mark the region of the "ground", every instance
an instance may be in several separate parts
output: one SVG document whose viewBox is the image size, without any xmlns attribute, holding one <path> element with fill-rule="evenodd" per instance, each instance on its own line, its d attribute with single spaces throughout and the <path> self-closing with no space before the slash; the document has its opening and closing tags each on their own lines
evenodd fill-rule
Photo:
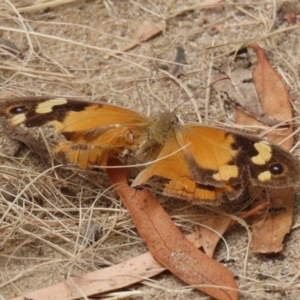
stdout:
<svg viewBox="0 0 300 300">
<path fill-rule="evenodd" d="M 205 1 L 111 1 L 63 1 L 55 6 L 49 6 L 53 1 L 4 1 L 0 4 L 1 98 L 17 96 L 69 96 L 93 101 L 99 100 L 137 110 L 148 114 L 163 110 L 175 111 L 179 118 L 185 122 L 198 120 L 211 125 L 234 125 L 234 108 L 230 105 L 223 105 L 213 92 L 209 93 L 207 88 L 211 67 L 216 58 L 222 57 L 251 40 L 255 40 L 264 49 L 273 66 L 282 77 L 289 90 L 294 111 L 296 129 L 299 106 L 299 25 L 293 27 L 275 15 L 274 1 L 243 2 L 225 1 L 211 7 L 199 7 Z M 83 171 L 69 166 L 54 169 L 26 147 L 6 134 L 6 129 L 2 129 L 0 137 L 1 161 L 0 181 L 2 189 L 0 259 L 0 299 L 10 299 L 28 291 L 34 290 L 60 282 L 69 276 L 75 276 L 124 261 L 147 251 L 145 244 L 136 231 L 128 213 L 113 191 L 104 171 L 100 173 Z M 299 292 L 298 272 L 300 259 L 298 222 L 299 206 L 297 201 L 293 229 L 285 241 L 285 250 L 273 256 L 252 254 L 246 259 L 249 241 L 246 229 L 239 225 L 234 226 L 225 236 L 230 257 L 234 261 L 226 265 L 236 277 L 240 292 L 240 299 L 296 299 Z M 120 291 L 119 298 L 127 291 L 126 297 L 138 299 L 198 299 L 204 295 L 192 289 L 167 271 L 153 278 L 154 282 L 145 281 Z M 186 233 L 194 230 L 194 222 L 204 217 L 207 211 L 182 201 L 160 197 L 162 204 L 177 225 Z M 128 44 L 137 29 L 147 19 L 164 28 L 163 32 L 121 55 L 115 52 Z M 159 69 L 163 67 L 172 70 L 178 46 L 185 50 L 186 62 L 179 77 L 180 83 L 167 77 Z M 29 130 L 43 146 L 52 149 L 59 139 L 49 128 Z M 101 227 L 97 242 L 84 247 L 80 241 L 80 235 L 88 222 Z M 227 249 L 221 241 L 215 254 L 217 260 L 227 258 Z M 43 220 L 48 221 L 48 226 L 36 226 Z M 192 95 L 198 110 L 190 100 Z M 294 152 L 296 156 L 299 149 L 296 144 Z M 46 6 L 34 7 L 45 2 Z"/>
</svg>

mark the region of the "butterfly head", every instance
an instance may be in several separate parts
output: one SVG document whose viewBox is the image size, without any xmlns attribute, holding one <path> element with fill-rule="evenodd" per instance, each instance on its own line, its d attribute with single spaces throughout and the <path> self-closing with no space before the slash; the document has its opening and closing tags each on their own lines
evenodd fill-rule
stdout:
<svg viewBox="0 0 300 300">
<path fill-rule="evenodd" d="M 175 130 L 177 123 L 178 125 L 178 120 L 176 116 L 173 113 L 167 112 L 160 113 L 162 112 L 155 114 L 151 117 L 151 124 L 149 127 L 149 138 L 155 140 L 158 144 L 162 145 L 165 144 L 168 140 L 169 138 L 174 137 L 175 137 Z"/>
</svg>

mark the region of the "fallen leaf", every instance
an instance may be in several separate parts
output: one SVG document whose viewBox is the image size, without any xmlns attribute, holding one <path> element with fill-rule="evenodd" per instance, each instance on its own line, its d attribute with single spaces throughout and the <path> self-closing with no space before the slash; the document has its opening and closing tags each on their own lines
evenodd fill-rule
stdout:
<svg viewBox="0 0 300 300">
<path fill-rule="evenodd" d="M 296 15 L 300 14 L 300 4 L 294 1 L 284 1 L 280 6 L 278 10 L 277 11 L 277 15 L 279 19 L 286 19 L 288 22 L 289 23 L 293 25 L 296 24 Z"/>
<path fill-rule="evenodd" d="M 262 214 L 258 214 L 253 217 L 253 239 L 252 251 L 258 253 L 280 252 L 283 248 L 283 240 L 285 235 L 290 231 L 293 215 L 293 206 L 295 193 L 293 187 L 289 188 L 275 189 L 267 189 L 266 194 L 261 192 L 261 189 L 256 187 L 250 187 L 249 194 L 257 199 L 253 202 L 253 206 L 259 205 L 267 199 L 271 201 L 270 210 L 280 207 L 287 208 L 277 213 L 270 213 L 266 215 Z M 271 116 L 277 120 L 280 120 L 289 124 L 289 128 L 274 129 L 265 136 L 274 143 L 279 143 L 287 137 L 294 131 L 291 123 L 292 113 L 288 92 L 282 80 L 275 70 L 270 65 L 265 56 L 263 49 L 254 43 L 248 46 L 256 52 L 258 58 L 258 62 L 257 66 L 253 72 L 253 78 L 255 86 L 261 102 L 261 105 L 266 114 Z M 240 110 L 237 110 L 236 117 L 236 123 L 243 125 L 262 125 L 256 120 L 255 120 Z M 289 138 L 282 145 L 285 149 L 289 149 L 293 144 L 293 138 Z"/>
<path fill-rule="evenodd" d="M 72 300 L 80 298 L 84 295 L 87 297 L 93 295 L 106 292 L 125 287 L 160 273 L 164 270 L 158 262 L 152 257 L 150 253 L 146 253 L 144 254 L 117 265 L 84 274 L 78 277 L 72 277 L 63 282 L 53 285 L 34 291 L 22 293 L 22 295 L 9 300 L 18 300 L 31 299 L 55 300 L 59 299 L 68 300 Z M 152 263 L 148 260 L 152 258 Z"/>
<path fill-rule="evenodd" d="M 236 105 L 236 107 L 240 108 L 246 113 L 254 117 L 259 121 L 267 125 L 273 126 L 279 124 L 278 120 L 274 120 L 266 115 L 262 108 L 256 89 L 252 80 L 252 74 L 248 64 L 249 61 L 244 56 L 239 59 L 239 55 L 234 58 L 229 57 L 221 68 L 214 67 L 211 77 L 212 86 L 217 92 L 219 97 L 222 101 L 226 101 L 232 104 Z M 249 53 L 241 53 L 240 55 L 247 54 Z"/>
<path fill-rule="evenodd" d="M 198 223 L 202 224 L 196 226 L 199 237 L 194 244 L 197 248 L 202 247 L 204 251 L 209 257 L 213 257 L 214 252 L 217 245 L 219 241 L 225 232 L 233 225 L 238 222 L 232 220 L 232 218 L 222 215 L 219 216 L 200 220 Z M 263 204 L 259 205 L 245 213 L 239 216 L 240 219 L 245 219 L 258 213 L 260 214 L 264 210 L 270 205 L 270 202 L 264 202 Z"/>
<path fill-rule="evenodd" d="M 146 19 L 142 23 L 137 29 L 137 30 L 132 37 L 130 42 L 124 46 L 120 49 L 120 52 L 125 52 L 132 49 L 142 42 L 146 41 L 160 33 L 165 30 L 165 25 L 161 24 L 158 24 Z"/>
<path fill-rule="evenodd" d="M 237 299 L 238 294 L 236 284 L 230 272 L 222 265 L 210 258 L 195 247 L 189 242 L 175 225 L 156 199 L 146 190 L 137 190 L 128 186 L 126 179 L 128 170 L 122 169 L 108 169 L 107 171 L 112 183 L 116 185 L 116 190 L 131 215 L 137 229 L 144 240 L 149 250 L 158 261 L 174 274 L 182 280 L 197 289 L 217 299 Z"/>
<path fill-rule="evenodd" d="M 229 217 L 223 216 L 217 216 L 219 217 L 215 217 L 206 219 L 200 221 L 201 225 L 197 225 L 196 228 L 198 229 L 199 239 L 198 243 L 199 242 L 203 248 L 206 255 L 212 258 L 217 244 L 222 236 L 230 226 L 232 221 Z"/>
<path fill-rule="evenodd" d="M 272 131 L 265 136 L 274 143 L 279 144 L 288 151 L 291 148 L 294 142 L 293 137 L 288 138 L 282 144 L 281 142 L 286 138 L 293 134 L 293 125 L 291 120 L 293 116 L 292 111 L 289 94 L 285 85 L 278 73 L 271 66 L 266 57 L 262 48 L 255 44 L 248 45 L 255 51 L 259 62 L 253 72 L 253 80 L 262 106 L 265 113 L 276 119 L 288 124 L 287 128 L 272 129 Z"/>
<path fill-rule="evenodd" d="M 293 218 L 293 212 L 295 192 L 293 188 L 287 188 L 285 189 L 273 189 L 268 192 L 271 203 L 267 214 L 257 214 L 252 217 L 253 223 L 252 252 L 257 253 L 277 253 L 283 250 L 283 241 L 284 237 L 291 229 Z M 259 197 L 253 206 L 258 205 L 266 200 Z M 250 187 L 250 194 L 253 194 L 257 192 L 254 187 Z"/>
<path fill-rule="evenodd" d="M 9 300 L 39 299 L 48 300 L 55 300 L 59 299 L 70 300 L 79 299 L 82 295 L 89 296 L 94 295 L 100 292 L 104 293 L 115 290 L 137 283 L 161 273 L 166 270 L 151 254 L 150 251 L 141 255 L 128 260 L 125 262 L 82 275 L 78 277 L 71 277 L 66 281 L 34 291 L 23 293 L 23 295 Z M 198 233 L 194 233 L 187 236 L 187 239 L 192 243 L 198 243 Z"/>
</svg>

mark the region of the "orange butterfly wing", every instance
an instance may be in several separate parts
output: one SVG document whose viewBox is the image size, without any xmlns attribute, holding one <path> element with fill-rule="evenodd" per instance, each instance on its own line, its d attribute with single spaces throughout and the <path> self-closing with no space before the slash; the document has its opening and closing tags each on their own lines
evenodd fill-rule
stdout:
<svg viewBox="0 0 300 300">
<path fill-rule="evenodd" d="M 242 192 L 245 185 L 249 182 L 254 185 L 269 187 L 281 187 L 294 185 L 299 179 L 299 163 L 297 159 L 281 148 L 258 138 L 208 126 L 188 124 L 183 126 L 175 125 L 175 137 L 169 139 L 156 161 L 140 173 L 133 182 L 133 186 L 142 185 L 146 183 L 154 185 L 158 183 L 163 183 L 162 190 L 165 195 L 186 199 L 194 203 L 217 204 L 221 201 L 221 194 L 225 192 L 230 199 L 236 199 Z"/>
<path fill-rule="evenodd" d="M 1 114 L 11 118 L 11 124 L 16 125 L 23 123 L 28 127 L 34 127 L 48 124 L 54 127 L 56 132 L 60 132 L 66 137 L 67 141 L 63 141 L 53 150 L 53 154 L 61 161 L 70 162 L 78 165 L 82 168 L 87 168 L 96 165 L 106 166 L 108 157 L 115 153 L 121 153 L 127 149 L 134 151 L 144 143 L 147 138 L 147 126 L 149 118 L 137 112 L 116 106 L 106 104 L 89 102 L 63 98 L 50 99 L 48 98 L 18 98 L 16 99 L 9 99 L 9 104 L 2 108 L 0 103 Z"/>
<path fill-rule="evenodd" d="M 253 136 L 213 127 L 188 124 L 177 131 L 177 139 L 182 148 L 185 145 L 190 145 L 182 149 L 195 181 L 216 186 L 221 186 L 224 184 L 229 184 L 234 186 L 241 185 L 245 185 L 248 181 L 253 185 L 268 187 L 282 187 L 295 185 L 300 180 L 299 161 L 289 153 L 280 147 L 260 138 Z"/>
<path fill-rule="evenodd" d="M 144 170 L 140 172 L 131 185 L 135 186 L 142 185 L 147 182 L 147 185 L 163 190 L 163 194 L 167 196 L 173 196 L 177 198 L 188 200 L 197 203 L 204 204 L 202 203 L 218 205 L 221 200 L 221 193 L 226 191 L 229 187 L 225 186 L 221 188 L 217 188 L 213 186 L 206 185 L 198 183 L 194 180 L 188 165 L 184 154 L 178 142 L 175 138 L 170 138 L 165 145 L 156 161 Z"/>
</svg>

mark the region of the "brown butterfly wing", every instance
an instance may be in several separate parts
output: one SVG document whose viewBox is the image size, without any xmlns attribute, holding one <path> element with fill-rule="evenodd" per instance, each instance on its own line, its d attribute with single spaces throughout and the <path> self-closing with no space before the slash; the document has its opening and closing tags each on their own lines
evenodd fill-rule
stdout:
<svg viewBox="0 0 300 300">
<path fill-rule="evenodd" d="M 54 155 L 58 156 L 61 160 L 77 164 L 82 168 L 86 168 L 96 165 L 106 165 L 107 158 L 115 153 L 123 153 L 125 150 L 134 151 L 147 139 L 147 126 L 148 118 L 137 112 L 116 106 L 100 103 L 89 102 L 72 99 L 62 98 L 18 98 L 0 101 L 0 115 L 9 118 L 12 125 L 18 125 L 23 123 L 28 127 L 35 127 L 47 124 L 54 126 L 56 132 L 59 131 L 65 136 L 67 140 L 60 143 L 54 150 Z"/>
</svg>

